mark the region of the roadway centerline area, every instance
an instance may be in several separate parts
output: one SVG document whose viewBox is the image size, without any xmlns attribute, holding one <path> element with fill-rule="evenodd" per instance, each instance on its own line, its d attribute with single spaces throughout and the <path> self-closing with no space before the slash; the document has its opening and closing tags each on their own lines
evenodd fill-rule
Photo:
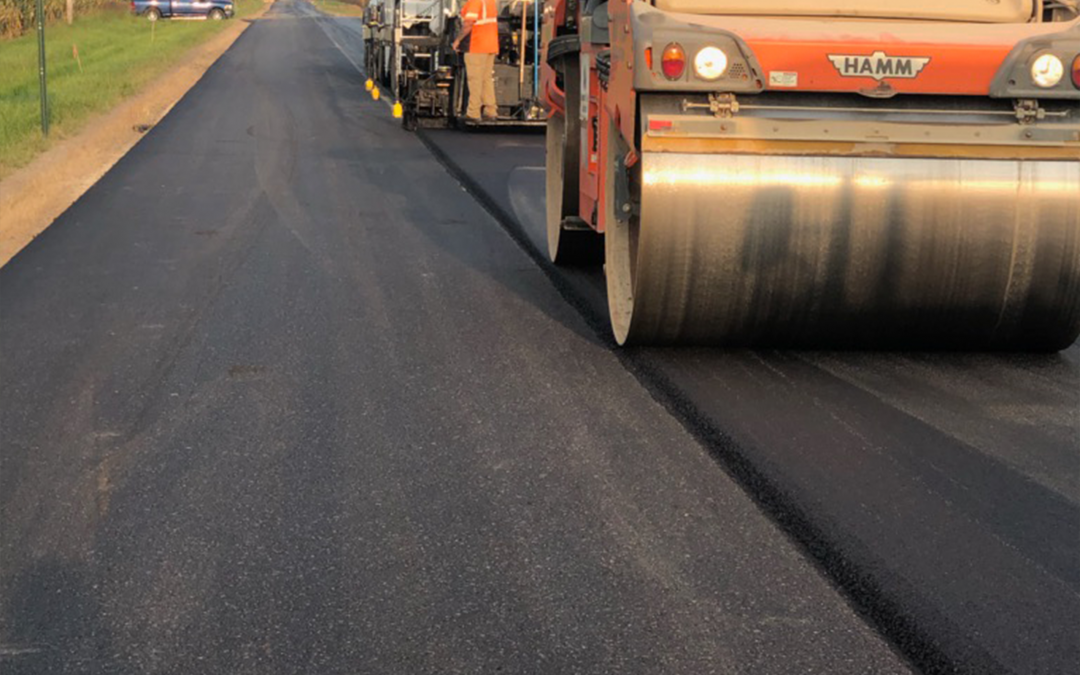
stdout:
<svg viewBox="0 0 1080 675">
<path fill-rule="evenodd" d="M 301 3 L 279 0 L 136 147 L 43 234 L 0 271 L 0 425 L 4 431 L 0 462 L 0 665 L 4 672 L 419 673 L 432 672 L 904 673 L 911 668 L 652 394 L 549 282 L 545 274 L 424 148 L 364 94 L 358 74 Z"/>
</svg>

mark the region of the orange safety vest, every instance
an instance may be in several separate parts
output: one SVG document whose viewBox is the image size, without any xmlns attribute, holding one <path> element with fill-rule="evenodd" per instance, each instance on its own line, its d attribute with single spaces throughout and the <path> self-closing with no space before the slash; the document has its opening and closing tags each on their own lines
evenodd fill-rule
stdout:
<svg viewBox="0 0 1080 675">
<path fill-rule="evenodd" d="M 496 0 L 468 0 L 462 10 L 462 17 L 467 20 L 473 20 L 474 24 L 469 37 L 469 53 L 488 53 L 495 54 L 499 53 L 499 48 Z"/>
</svg>

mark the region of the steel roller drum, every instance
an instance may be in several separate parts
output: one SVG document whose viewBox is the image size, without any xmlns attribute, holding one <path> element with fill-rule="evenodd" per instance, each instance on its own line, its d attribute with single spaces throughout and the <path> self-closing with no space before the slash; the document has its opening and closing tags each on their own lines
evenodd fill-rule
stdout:
<svg viewBox="0 0 1080 675">
<path fill-rule="evenodd" d="M 613 325 L 619 342 L 745 345 L 1057 350 L 1069 346 L 1080 332 L 1080 161 L 1025 161 L 704 154 L 648 152 L 642 156 L 640 217 L 626 227 L 630 264 L 621 301 L 612 302 Z"/>
</svg>

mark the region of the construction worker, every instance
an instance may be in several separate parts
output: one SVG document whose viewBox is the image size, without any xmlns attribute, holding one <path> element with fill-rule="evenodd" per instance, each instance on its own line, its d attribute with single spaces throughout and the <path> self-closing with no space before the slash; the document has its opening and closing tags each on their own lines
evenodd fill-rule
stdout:
<svg viewBox="0 0 1080 675">
<path fill-rule="evenodd" d="M 499 46 L 497 16 L 498 12 L 496 0 L 467 0 L 462 10 L 463 28 L 453 44 L 454 50 L 459 50 L 462 41 L 468 38 L 467 50 L 464 56 L 469 95 L 466 117 L 472 120 L 497 118 L 497 106 L 494 83 L 494 65 Z"/>
</svg>

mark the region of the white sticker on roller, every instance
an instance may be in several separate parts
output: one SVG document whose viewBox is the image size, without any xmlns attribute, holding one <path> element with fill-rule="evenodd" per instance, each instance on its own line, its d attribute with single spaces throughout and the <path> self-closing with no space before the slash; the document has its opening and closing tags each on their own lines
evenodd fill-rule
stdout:
<svg viewBox="0 0 1080 675">
<path fill-rule="evenodd" d="M 798 87 L 798 73 L 787 71 L 771 71 L 769 75 L 769 85 L 775 87 Z"/>
</svg>

